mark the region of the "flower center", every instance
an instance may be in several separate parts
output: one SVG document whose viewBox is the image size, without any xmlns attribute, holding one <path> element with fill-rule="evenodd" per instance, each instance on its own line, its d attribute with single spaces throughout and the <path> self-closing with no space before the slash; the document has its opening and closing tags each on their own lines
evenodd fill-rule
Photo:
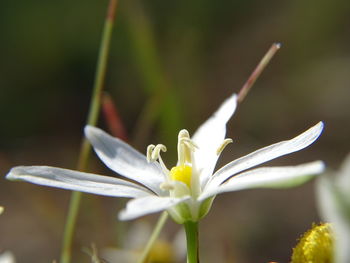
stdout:
<svg viewBox="0 0 350 263">
<path fill-rule="evenodd" d="M 192 167 L 188 165 L 178 165 L 180 166 L 173 167 L 170 172 L 170 176 L 171 180 L 174 180 L 182 182 L 188 186 L 190 189 L 191 187 L 192 169 Z"/>
<path fill-rule="evenodd" d="M 198 195 L 199 191 L 199 179 L 197 173 L 193 173 L 194 166 L 193 161 L 193 153 L 197 147 L 195 143 L 191 139 L 189 134 L 187 130 L 180 130 L 178 137 L 178 161 L 176 166 L 169 171 L 165 165 L 161 157 L 161 152 L 166 152 L 166 148 L 163 144 L 153 145 L 152 144 L 147 147 L 147 162 L 154 162 L 158 160 L 161 166 L 164 173 L 168 175 L 165 181 L 161 183 L 160 188 L 164 190 L 174 191 L 178 194 L 183 195 L 184 192 L 179 190 L 186 188 L 186 195 L 189 191 L 193 195 Z M 181 185 L 176 186 L 175 181 L 184 183 L 187 187 L 181 187 Z"/>
</svg>

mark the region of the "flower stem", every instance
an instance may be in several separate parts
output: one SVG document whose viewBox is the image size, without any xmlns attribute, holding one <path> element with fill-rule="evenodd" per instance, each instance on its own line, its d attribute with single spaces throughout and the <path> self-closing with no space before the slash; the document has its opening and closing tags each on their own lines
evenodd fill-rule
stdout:
<svg viewBox="0 0 350 263">
<path fill-rule="evenodd" d="M 198 222 L 195 222 L 189 221 L 184 223 L 185 230 L 186 234 L 187 246 L 187 263 L 199 263 L 199 259 L 198 240 Z"/>
<path fill-rule="evenodd" d="M 161 230 L 166 222 L 168 217 L 168 213 L 165 211 L 164 211 L 159 218 L 153 231 L 138 261 L 136 262 L 138 263 L 142 263 L 146 262 L 147 257 L 154 244 L 154 243 L 159 235 Z"/>
<path fill-rule="evenodd" d="M 99 52 L 96 70 L 93 90 L 87 122 L 88 125 L 96 125 L 100 109 L 101 100 L 101 96 L 104 84 L 108 56 L 116 8 L 117 4 L 117 0 L 110 0 L 105 21 Z M 60 263 L 69 263 L 71 260 L 71 256 L 73 236 L 77 219 L 80 204 L 82 196 L 82 193 L 78 192 L 73 192 L 71 196 L 67 218 L 65 227 L 61 254 Z M 83 171 L 87 170 L 88 159 L 91 152 L 91 147 L 87 140 L 83 137 L 77 167 L 78 170 Z"/>
</svg>

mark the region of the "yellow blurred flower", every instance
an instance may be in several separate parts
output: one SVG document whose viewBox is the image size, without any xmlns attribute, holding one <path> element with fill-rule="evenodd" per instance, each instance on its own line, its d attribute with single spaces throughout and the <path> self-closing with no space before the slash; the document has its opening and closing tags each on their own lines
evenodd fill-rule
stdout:
<svg viewBox="0 0 350 263">
<path fill-rule="evenodd" d="M 292 258 L 290 263 L 330 263 L 334 262 L 334 252 L 333 250 L 334 242 L 332 229 L 330 223 L 320 224 L 318 225 L 314 224 L 312 228 L 305 233 L 301 238 L 299 242 L 293 250 Z"/>
<path fill-rule="evenodd" d="M 102 258 L 108 262 L 134 263 L 137 262 L 140 257 L 146 243 L 151 234 L 151 226 L 143 221 L 139 221 L 132 225 L 126 235 L 124 245 L 122 248 L 107 248 L 101 251 Z M 186 257 L 186 247 L 183 241 L 184 239 L 184 231 L 179 231 L 172 240 L 163 236 L 156 240 L 152 248 L 149 253 L 146 263 L 170 263 L 183 262 Z"/>
</svg>

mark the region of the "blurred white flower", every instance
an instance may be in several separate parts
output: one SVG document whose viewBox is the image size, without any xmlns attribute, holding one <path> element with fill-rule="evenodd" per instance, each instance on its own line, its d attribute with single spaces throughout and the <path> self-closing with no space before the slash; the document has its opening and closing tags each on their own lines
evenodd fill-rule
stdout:
<svg viewBox="0 0 350 263">
<path fill-rule="evenodd" d="M 3 213 L 4 209 L 4 207 L 0 206 L 0 215 Z"/>
<path fill-rule="evenodd" d="M 237 104 L 237 97 L 234 93 L 219 108 L 194 134 L 192 139 L 187 130 L 180 130 L 178 138 L 178 161 L 175 167 L 168 169 L 161 159 L 161 152 L 167 151 L 163 144 L 151 145 L 147 148 L 147 156 L 143 155 L 121 140 L 114 138 L 97 128 L 89 126 L 85 127 L 85 134 L 99 157 L 109 168 L 127 179 L 126 180 L 58 168 L 42 166 L 22 166 L 13 168 L 6 177 L 12 180 L 23 180 L 37 184 L 109 196 L 133 198 L 119 215 L 120 220 L 129 220 L 151 213 L 167 210 L 174 220 L 181 224 L 187 221 L 197 221 L 207 214 L 216 195 L 220 193 L 255 188 L 282 188 L 295 186 L 303 183 L 324 170 L 324 162 L 318 161 L 295 166 L 251 168 L 281 156 L 298 151 L 312 144 L 320 136 L 324 124 L 320 122 L 295 138 L 277 143 L 258 150 L 231 162 L 214 172 L 217 161 L 222 151 L 233 140 L 225 139 L 226 129 L 226 124 L 234 112 Z"/>
<path fill-rule="evenodd" d="M 306 232 L 299 240 L 295 248 L 293 248 L 293 252 L 290 263 L 334 263 L 334 254 L 333 250 L 334 244 L 334 240 L 332 228 L 330 223 L 323 224 L 313 224 L 311 229 Z"/>
<path fill-rule="evenodd" d="M 338 172 L 334 172 L 332 176 L 326 175 L 320 177 L 317 182 L 317 200 L 320 213 L 323 220 L 332 223 L 335 237 L 335 246 L 334 250 L 336 263 L 350 263 L 350 153 L 344 161 L 341 168 Z"/>
<path fill-rule="evenodd" d="M 16 262 L 15 259 L 14 255 L 10 252 L 8 251 L 6 251 L 0 254 L 0 263 L 14 263 Z"/>
<path fill-rule="evenodd" d="M 138 221 L 130 226 L 130 230 L 127 232 L 123 248 L 116 248 L 112 247 L 102 250 L 101 254 L 103 259 L 109 262 L 114 262 L 133 263 L 138 262 L 144 247 L 151 235 L 152 229 L 150 225 L 142 221 Z M 186 243 L 182 241 L 185 239 L 185 231 L 180 231 L 174 236 L 173 240 L 169 240 L 169 238 L 161 237 L 157 239 L 149 253 L 147 260 L 147 262 L 153 263 L 168 263 L 183 262 L 186 258 Z"/>
</svg>

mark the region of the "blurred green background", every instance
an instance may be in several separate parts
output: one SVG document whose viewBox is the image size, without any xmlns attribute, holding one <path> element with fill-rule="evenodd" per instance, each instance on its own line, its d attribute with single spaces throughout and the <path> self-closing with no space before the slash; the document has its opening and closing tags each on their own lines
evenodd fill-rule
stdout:
<svg viewBox="0 0 350 263">
<path fill-rule="evenodd" d="M 176 140 L 179 129 L 185 128 L 192 132 L 233 92 L 238 92 L 260 59 L 273 42 L 282 42 L 282 47 L 255 85 L 253 89 L 228 125 L 228 134 L 235 142 L 224 151 L 222 164 L 258 148 L 295 136 L 320 120 L 327 124 L 324 133 L 315 145 L 299 153 L 271 162 L 275 164 L 294 164 L 320 159 L 324 160 L 331 169 L 336 169 L 349 150 L 350 44 L 350 2 L 346 0 L 272 1 L 244 0 L 179 0 L 175 1 L 153 0 L 119 0 L 105 87 L 115 102 L 132 144 L 143 153 L 148 143 L 164 143 L 169 149 L 164 156 L 170 168 L 176 161 Z M 0 9 L 1 51 L 0 68 L 0 171 L 4 176 L 11 167 L 18 165 L 50 165 L 74 169 L 93 85 L 95 67 L 107 1 L 74 1 L 4 0 Z M 259 190 L 231 193 L 217 197 L 211 212 L 201 223 L 201 262 L 288 262 L 297 238 L 314 222 L 319 222 L 314 197 L 314 187 L 312 182 L 296 189 L 280 190 Z M 0 250 L 12 250 L 20 262 L 49 262 L 58 259 L 64 221 L 70 192 L 7 181 L 3 179 L 0 183 L 0 205 L 5 206 L 5 212 L 0 218 Z M 80 250 L 94 242 L 99 249 L 109 246 L 120 246 L 120 233 L 133 224 L 117 223 L 116 212 L 124 206 L 124 200 L 86 195 L 79 220 L 75 248 L 75 262 L 89 262 L 89 257 Z M 112 175 L 94 156 L 91 161 L 91 171 Z M 179 226 L 169 221 L 164 232 L 171 236 Z M 158 216 L 149 216 L 140 220 L 153 222 Z M 99 126 L 109 130 L 102 115 Z"/>
</svg>

